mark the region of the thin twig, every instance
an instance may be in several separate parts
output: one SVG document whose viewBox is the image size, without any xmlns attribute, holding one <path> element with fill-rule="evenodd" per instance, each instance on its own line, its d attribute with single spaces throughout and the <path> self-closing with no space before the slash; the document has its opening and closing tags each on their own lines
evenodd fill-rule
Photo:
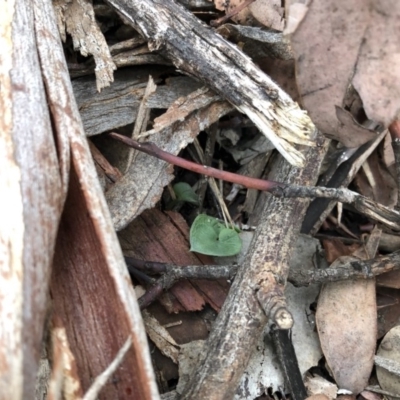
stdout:
<svg viewBox="0 0 400 400">
<path fill-rule="evenodd" d="M 116 182 L 123 176 L 119 169 L 111 165 L 107 159 L 104 156 L 90 140 L 88 140 L 88 142 L 91 153 L 94 160 L 104 172 L 107 177 L 114 183 Z"/>
<path fill-rule="evenodd" d="M 121 363 L 126 354 L 130 348 L 132 344 L 132 339 L 130 336 L 118 352 L 115 358 L 109 365 L 101 374 L 97 376 L 92 384 L 84 396 L 82 400 L 96 400 L 100 391 L 104 386 L 108 380 L 117 369 Z"/>
<path fill-rule="evenodd" d="M 232 228 L 234 224 L 228 209 L 225 202 L 222 194 L 223 192 L 220 186 L 219 188 L 214 178 L 211 178 L 208 182 L 209 185 L 214 194 L 215 197 L 219 204 L 221 208 L 222 214 L 226 227 L 228 227 L 228 222 Z M 206 163 L 205 155 L 196 137 L 194 143 L 195 148 L 197 152 L 201 162 L 208 167 L 208 163 Z"/>
<path fill-rule="evenodd" d="M 139 304 L 142 309 L 147 307 L 152 303 L 165 291 L 169 289 L 180 280 L 185 279 L 209 279 L 213 280 L 220 279 L 233 279 L 236 274 L 238 267 L 237 265 L 199 265 L 179 266 L 172 264 L 157 262 L 152 262 L 140 260 L 129 257 L 125 257 L 130 273 L 136 276 L 139 272 L 149 274 L 165 274 L 157 280 L 154 279 L 150 281 L 151 286 L 142 297 L 139 298 Z M 288 279 L 296 287 L 353 279 L 368 279 L 381 274 L 400 269 L 400 250 L 387 255 L 368 260 L 352 260 L 344 259 L 343 263 L 336 268 L 300 270 L 296 270 L 290 269 Z"/>
<path fill-rule="evenodd" d="M 147 262 L 129 257 L 125 257 L 129 272 L 135 276 L 140 272 L 163 274 L 138 300 L 140 308 L 143 309 L 147 307 L 152 303 L 165 291 L 169 289 L 180 280 L 185 279 L 207 279 L 211 280 L 222 279 L 232 279 L 236 274 L 238 266 L 198 265 L 187 266 L 183 267 L 165 263 L 157 263 Z"/>
<path fill-rule="evenodd" d="M 112 133 L 108 134 L 113 138 L 120 141 L 129 146 L 167 162 L 194 172 L 231 182 L 239 184 L 251 189 L 256 189 L 268 192 L 275 196 L 287 198 L 327 198 L 344 203 L 353 205 L 359 212 L 395 230 L 400 230 L 400 212 L 391 209 L 348 189 L 340 188 L 333 188 L 291 185 L 278 182 L 253 178 L 197 164 L 166 152 L 157 147 L 154 143 L 148 142 L 140 143 L 117 133 Z"/>
</svg>

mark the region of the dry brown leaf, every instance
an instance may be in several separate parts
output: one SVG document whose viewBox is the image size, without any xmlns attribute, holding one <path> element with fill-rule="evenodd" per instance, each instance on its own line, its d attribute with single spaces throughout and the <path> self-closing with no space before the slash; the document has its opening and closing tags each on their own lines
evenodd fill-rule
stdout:
<svg viewBox="0 0 400 400">
<path fill-rule="evenodd" d="M 284 27 L 284 18 L 283 20 L 284 9 L 281 4 L 281 0 L 256 0 L 230 19 L 241 25 L 248 25 L 261 24 L 268 28 L 273 29 L 278 31 L 282 31 Z M 220 10 L 224 10 L 227 14 L 233 12 L 238 7 L 242 5 L 246 0 L 231 0 L 227 2 L 219 0 L 214 0 L 216 8 Z"/>
<path fill-rule="evenodd" d="M 389 126 L 398 114 L 400 110 L 399 100 L 400 96 L 400 43 L 397 36 L 394 32 L 398 32 L 400 28 L 400 3 L 395 1 L 369 0 L 370 11 L 368 28 L 362 38 L 359 57 L 353 79 L 353 85 L 362 98 L 365 110 L 369 119 L 383 123 L 385 127 Z"/>
<path fill-rule="evenodd" d="M 261 24 L 268 28 L 273 29 L 278 31 L 282 31 L 284 27 L 284 17 L 283 19 L 284 9 L 281 0 L 257 0 L 252 3 L 248 6 L 251 16 L 257 21 Z"/>
<path fill-rule="evenodd" d="M 389 288 L 400 289 L 400 271 L 398 270 L 396 271 L 392 271 L 378 276 L 377 279 L 377 285 L 380 286 L 388 287 Z"/>
<path fill-rule="evenodd" d="M 307 4 L 299 3 L 295 0 L 285 1 L 286 13 L 286 24 L 284 32 L 287 36 L 295 32 L 301 22 L 307 13 L 308 9 Z M 290 12 L 288 11 L 290 7 Z"/>
<path fill-rule="evenodd" d="M 395 168 L 394 163 L 395 165 L 394 151 L 393 153 L 392 139 L 390 133 L 388 133 L 383 142 L 382 149 L 381 154 L 382 152 L 382 161 L 383 163 L 388 169 L 393 176 L 396 176 Z"/>
<path fill-rule="evenodd" d="M 379 1 L 343 0 L 328 3 L 320 0 L 315 0 L 309 4 L 307 13 L 292 35 L 292 44 L 297 62 L 297 78 L 304 105 L 317 127 L 326 134 L 337 139 L 349 147 L 359 146 L 374 137 L 375 133 L 362 128 L 342 112 L 350 110 L 356 121 L 361 108 L 352 109 L 353 100 L 349 103 L 348 90 L 351 83 L 360 95 L 367 118 L 388 126 L 396 116 L 400 108 L 399 98 L 400 90 L 400 44 L 393 32 L 397 31 L 399 27 L 400 3 Z M 337 109 L 341 113 L 341 117 L 337 115 Z"/>
<path fill-rule="evenodd" d="M 330 398 L 323 394 L 317 394 L 306 398 L 306 400 L 330 400 Z"/>
<path fill-rule="evenodd" d="M 319 296 L 316 318 L 317 326 L 323 352 L 339 388 L 349 390 L 354 394 L 360 393 L 367 385 L 373 366 L 373 358 L 376 344 L 377 326 L 377 314 L 375 288 L 375 279 L 366 280 L 333 282 L 324 285 Z M 340 257 L 330 267 L 339 268 L 343 259 L 368 259 L 374 257 L 378 246 L 381 231 L 374 230 L 365 246 L 354 252 L 353 256 Z"/>
<path fill-rule="evenodd" d="M 326 396 L 330 400 L 336 399 L 338 389 L 336 385 L 328 381 L 322 377 L 317 375 L 313 376 L 307 375 L 305 379 L 305 386 L 307 390 L 307 393 L 311 396 L 322 394 Z"/>
<path fill-rule="evenodd" d="M 345 245 L 341 240 L 337 239 L 326 239 L 322 241 L 325 252 L 325 257 L 328 263 L 333 263 L 337 259 L 342 256 L 347 256 L 351 254 L 361 246 L 355 242 L 351 245 Z"/>
<path fill-rule="evenodd" d="M 366 391 L 368 390 L 361 392 L 360 397 L 361 395 L 361 399 L 370 400 L 382 400 L 383 398 L 383 396 L 379 394 L 375 393 L 371 391 Z"/>
<path fill-rule="evenodd" d="M 400 363 L 400 326 L 396 326 L 389 331 L 384 338 L 381 343 L 378 350 L 377 355 L 386 359 Z M 399 375 L 389 371 L 377 365 L 376 371 L 377 373 L 377 377 L 381 387 L 385 390 L 395 394 L 400 394 L 400 379 Z"/>
<path fill-rule="evenodd" d="M 152 341 L 163 354 L 168 357 L 176 364 L 178 363 L 179 350 L 179 346 L 172 337 L 167 330 L 167 329 L 162 326 L 155 317 L 151 315 L 148 311 L 144 310 L 142 313 L 146 331 Z"/>
<path fill-rule="evenodd" d="M 370 281 L 344 281 L 326 285 L 321 292 L 319 299 L 317 313 L 317 325 L 323 352 L 339 387 L 347 389 L 357 394 L 366 387 L 373 365 L 373 355 L 375 350 L 376 336 L 376 322 L 375 281 Z"/>
<path fill-rule="evenodd" d="M 361 169 L 355 178 L 354 183 L 359 193 L 376 201 L 392 209 L 397 203 L 398 193 L 396 181 L 390 173 L 388 169 L 382 162 L 377 152 L 373 152 L 363 165 Z"/>
</svg>

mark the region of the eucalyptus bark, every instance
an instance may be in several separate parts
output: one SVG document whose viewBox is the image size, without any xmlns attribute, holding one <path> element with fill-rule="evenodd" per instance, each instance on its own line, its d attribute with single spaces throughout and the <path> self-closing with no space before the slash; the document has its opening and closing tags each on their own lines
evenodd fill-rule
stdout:
<svg viewBox="0 0 400 400">
<path fill-rule="evenodd" d="M 128 338 L 133 342 L 119 369 L 113 375 L 115 382 L 109 381 L 99 395 L 99 399 L 126 399 L 130 398 L 151 399 L 159 398 L 152 369 L 146 336 L 139 309 L 113 226 L 108 208 L 98 180 L 78 109 L 73 93 L 59 33 L 56 26 L 51 0 L 33 0 L 36 38 L 43 78 L 46 87 L 47 101 L 52 114 L 53 129 L 59 139 L 60 151 L 66 146 L 71 158 L 67 160 L 69 180 L 64 189 L 67 194 L 56 241 L 50 289 L 52 297 L 53 324 L 59 320 L 76 364 L 76 369 L 66 368 L 61 372 L 76 383 L 73 389 L 77 390 L 79 383 L 84 392 L 90 387 L 94 378 L 107 368 Z M 40 280 L 40 284 L 47 293 L 48 287 Z M 42 253 L 47 247 L 39 249 Z M 23 398 L 30 398 L 29 393 Z"/>
<path fill-rule="evenodd" d="M 0 399 L 6 400 L 31 398 L 35 388 L 35 382 L 41 350 L 41 343 L 48 299 L 48 285 L 57 230 L 64 199 L 61 167 L 53 134 L 36 45 L 33 4 L 22 0 L 2 2 L 0 22 L 1 59 L 0 68 L 0 178 L 1 195 L 0 200 L 0 393 Z"/>
</svg>

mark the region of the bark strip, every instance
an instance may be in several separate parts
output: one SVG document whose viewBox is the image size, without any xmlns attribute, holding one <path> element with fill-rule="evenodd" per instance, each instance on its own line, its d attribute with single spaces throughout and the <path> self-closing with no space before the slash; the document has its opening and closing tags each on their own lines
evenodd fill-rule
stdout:
<svg viewBox="0 0 400 400">
<path fill-rule="evenodd" d="M 36 373 L 38 368 L 48 296 L 48 285 L 57 229 L 64 199 L 60 174 L 60 165 L 48 110 L 36 46 L 33 6 L 30 2 L 15 0 L 2 3 L 0 17 L 0 45 L 1 51 L 0 74 L 0 186 L 1 190 L 0 203 L 0 387 L 0 399 L 13 400 L 31 398 L 34 392 Z"/>
</svg>

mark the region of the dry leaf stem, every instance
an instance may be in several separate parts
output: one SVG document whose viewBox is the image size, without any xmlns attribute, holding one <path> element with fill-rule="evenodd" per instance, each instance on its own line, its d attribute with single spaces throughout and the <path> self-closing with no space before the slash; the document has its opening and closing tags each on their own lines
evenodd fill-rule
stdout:
<svg viewBox="0 0 400 400">
<path fill-rule="evenodd" d="M 373 201 L 353 191 L 343 188 L 332 188 L 309 186 L 291 185 L 276 181 L 258 179 L 240 175 L 195 163 L 176 156 L 162 150 L 150 142 L 140 143 L 117 133 L 110 133 L 110 136 L 133 148 L 177 166 L 187 169 L 191 171 L 245 186 L 250 189 L 255 189 L 269 192 L 275 196 L 287 198 L 326 198 L 353 205 L 359 212 L 395 230 L 400 230 L 400 213 L 387 207 Z"/>
</svg>

